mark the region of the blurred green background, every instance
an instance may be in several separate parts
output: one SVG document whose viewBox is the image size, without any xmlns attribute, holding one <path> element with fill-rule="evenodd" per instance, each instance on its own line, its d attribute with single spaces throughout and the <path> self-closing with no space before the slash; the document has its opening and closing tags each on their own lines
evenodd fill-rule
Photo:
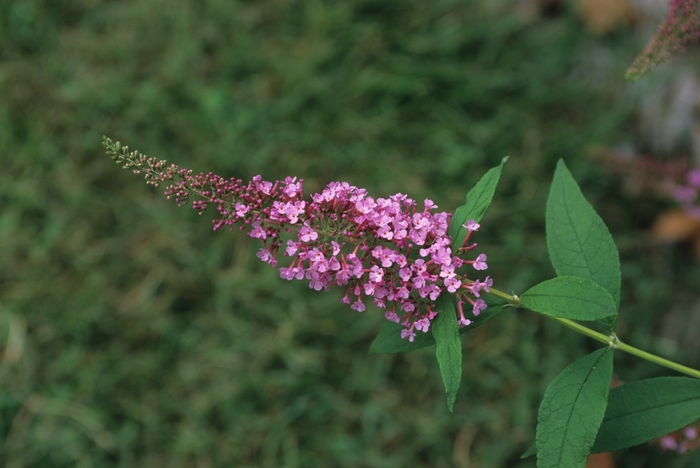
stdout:
<svg viewBox="0 0 700 468">
<path fill-rule="evenodd" d="M 432 348 L 403 355 L 367 355 L 368 347 L 384 319 L 377 308 L 358 314 L 339 302 L 340 292 L 318 293 L 298 282 L 288 283 L 255 257 L 256 242 L 235 232 L 211 233 L 209 219 L 165 200 L 160 192 L 114 164 L 101 149 L 102 134 L 185 167 L 248 179 L 258 173 L 268 180 L 301 176 L 309 193 L 334 180 L 346 180 L 382 197 L 401 191 L 419 200 L 430 196 L 442 209 L 453 211 L 484 172 L 510 154 L 494 203 L 476 239 L 499 289 L 519 293 L 554 274 L 547 257 L 544 234 L 544 203 L 556 160 L 563 157 L 619 244 L 623 266 L 623 296 L 619 330 L 625 341 L 694 367 L 700 364 L 697 311 L 700 274 L 686 248 L 653 245 L 646 230 L 665 203 L 649 197 L 632 197 L 588 156 L 594 146 L 636 145 L 635 108 L 642 85 L 623 82 L 623 72 L 645 43 L 625 25 L 602 37 L 588 31 L 571 3 L 512 0 L 183 1 L 4 0 L 0 7 L 0 465 L 10 467 L 534 467 L 534 460 L 518 457 L 533 441 L 537 407 L 548 383 L 570 362 L 597 348 L 597 344 L 527 311 L 509 311 L 464 337 L 464 376 L 454 413 L 449 413 Z M 681 466 L 685 459 L 645 445 L 616 455 L 620 466 Z M 620 354 L 615 372 L 622 381 L 666 374 L 659 368 Z"/>
</svg>

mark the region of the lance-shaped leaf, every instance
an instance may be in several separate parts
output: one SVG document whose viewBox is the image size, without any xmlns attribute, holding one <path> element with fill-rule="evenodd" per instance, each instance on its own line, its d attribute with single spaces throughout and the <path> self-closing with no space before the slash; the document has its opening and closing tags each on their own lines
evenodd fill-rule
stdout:
<svg viewBox="0 0 700 468">
<path fill-rule="evenodd" d="M 571 468 L 584 467 L 605 412 L 612 373 L 612 348 L 604 348 L 590 354 L 568 366 L 548 387 L 539 409 L 536 440 L 538 468 L 557 468 L 564 467 Z"/>
<path fill-rule="evenodd" d="M 536 454 L 537 452 L 536 444 L 532 444 L 520 457 L 521 459 L 525 459 L 531 456 Z"/>
<path fill-rule="evenodd" d="M 425 333 L 417 332 L 413 342 L 401 338 L 401 332 L 404 328 L 401 324 L 387 321 L 382 326 L 369 351 L 370 354 L 398 353 L 408 352 L 436 344 L 433 336 L 432 327 Z M 486 294 L 482 297 L 488 305 L 487 309 L 483 310 L 478 316 L 468 318 L 473 322 L 468 326 L 459 329 L 460 335 L 470 331 L 483 324 L 495 316 L 508 306 L 505 301 L 494 296 Z"/>
<path fill-rule="evenodd" d="M 436 355 L 445 387 L 448 409 L 452 411 L 461 380 L 462 366 L 462 353 L 461 342 L 459 338 L 459 328 L 454 305 L 451 298 L 446 293 L 442 293 L 436 303 L 438 313 L 431 325 L 436 345 Z"/>
<path fill-rule="evenodd" d="M 609 292 L 593 281 L 585 278 L 570 276 L 562 276 L 543 282 L 526 291 L 521 297 L 522 305 L 531 310 L 547 315 L 563 318 L 588 321 L 597 320 L 617 313 L 617 307 Z"/>
<path fill-rule="evenodd" d="M 633 446 L 664 435 L 681 428 L 700 418 L 700 380 L 686 377 L 660 377 L 631 382 L 615 388 L 610 391 L 608 407 L 592 450 L 594 453 L 617 450 Z"/>
<path fill-rule="evenodd" d="M 497 167 L 490 169 L 468 193 L 465 204 L 457 208 L 452 218 L 448 231 L 454 247 L 460 247 L 462 244 L 468 231 L 462 226 L 470 220 L 478 222 L 483 218 L 490 205 L 501 174 L 502 168 L 508 157 L 505 157 Z"/>
<path fill-rule="evenodd" d="M 546 219 L 547 242 L 550 259 L 558 276 L 576 276 L 591 279 L 607 290 L 612 297 L 617 308 L 619 309 L 621 281 L 619 254 L 609 231 L 600 217 L 584 197 L 564 162 L 560 160 L 557 166 L 547 202 Z M 611 332 L 615 328 L 617 317 L 613 316 L 598 323 Z"/>
</svg>

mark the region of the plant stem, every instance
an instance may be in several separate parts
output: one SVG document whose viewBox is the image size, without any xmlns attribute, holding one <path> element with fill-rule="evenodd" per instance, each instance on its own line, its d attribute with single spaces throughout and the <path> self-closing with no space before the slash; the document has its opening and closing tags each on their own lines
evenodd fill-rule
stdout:
<svg viewBox="0 0 700 468">
<path fill-rule="evenodd" d="M 610 336 L 605 335 L 571 320 L 545 315 L 546 317 L 555 321 L 584 335 L 641 358 L 695 378 L 700 378 L 700 371 L 687 367 L 644 351 L 621 342 L 613 332 Z M 511 306 L 522 307 L 522 304 L 518 296 L 508 294 L 490 287 L 490 295 L 494 296 L 507 301 Z"/>
<path fill-rule="evenodd" d="M 700 371 L 687 367 L 652 354 L 618 341 L 616 347 L 619 349 L 647 360 L 677 371 L 696 378 L 700 378 Z"/>
</svg>

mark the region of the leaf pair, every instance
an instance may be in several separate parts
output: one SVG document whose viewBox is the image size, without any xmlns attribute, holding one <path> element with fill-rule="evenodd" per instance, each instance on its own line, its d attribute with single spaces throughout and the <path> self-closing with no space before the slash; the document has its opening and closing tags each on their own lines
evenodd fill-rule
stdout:
<svg viewBox="0 0 700 468">
<path fill-rule="evenodd" d="M 606 226 L 585 198 L 562 160 L 557 165 L 547 204 L 546 223 L 548 252 L 558 277 L 533 287 L 522 295 L 522 305 L 534 311 L 559 318 L 597 322 L 612 335 L 616 324 L 620 298 L 620 265 L 618 251 Z M 538 467 L 584 467 L 595 441 L 607 407 L 613 366 L 612 347 L 600 349 L 569 365 L 548 387 L 539 409 L 536 436 Z"/>
<path fill-rule="evenodd" d="M 621 280 L 619 254 L 612 238 L 605 224 L 585 198 L 562 160 L 557 165 L 547 203 L 546 225 L 548 253 L 558 277 L 535 286 L 522 295 L 522 303 L 528 309 L 551 316 L 577 320 L 596 321 L 610 334 L 615 330 L 620 299 L 620 286 Z"/>
<path fill-rule="evenodd" d="M 621 273 L 619 255 L 611 234 L 600 217 L 584 197 L 564 162 L 560 160 L 557 166 L 547 202 L 546 225 L 547 244 L 550 259 L 558 276 L 573 276 L 590 279 L 598 284 L 609 292 L 617 309 L 620 303 Z M 614 316 L 599 322 L 607 331 L 614 331 L 618 318 Z"/>
<path fill-rule="evenodd" d="M 700 380 L 686 377 L 659 377 L 628 383 L 610 390 L 607 402 L 607 409 L 592 446 L 587 445 L 591 453 L 609 452 L 628 448 L 665 435 L 682 428 L 700 418 Z M 556 390 L 561 384 L 561 375 L 583 373 L 579 369 L 586 369 L 594 359 L 593 355 L 600 353 L 611 354 L 608 348 L 596 352 L 571 365 L 550 385 L 545 396 L 557 394 Z M 563 451 L 550 451 L 538 466 L 560 466 L 555 464 L 545 464 L 556 460 L 547 458 L 557 456 Z M 577 435 L 569 431 L 561 441 L 565 440 L 569 443 L 575 443 Z M 521 456 L 525 458 L 538 452 L 539 447 L 534 445 Z M 539 445 L 545 445 L 549 442 L 558 442 L 553 445 L 564 446 L 558 441 L 549 441 L 545 434 Z M 581 382 L 589 385 L 597 376 L 591 372 L 590 382 Z M 590 440 L 586 432 L 582 431 L 580 438 Z M 606 358 L 598 361 L 607 366 Z M 574 431 L 585 426 L 581 423 Z M 585 408 L 585 403 L 576 406 Z M 541 432 L 538 428 L 538 440 Z"/>
</svg>

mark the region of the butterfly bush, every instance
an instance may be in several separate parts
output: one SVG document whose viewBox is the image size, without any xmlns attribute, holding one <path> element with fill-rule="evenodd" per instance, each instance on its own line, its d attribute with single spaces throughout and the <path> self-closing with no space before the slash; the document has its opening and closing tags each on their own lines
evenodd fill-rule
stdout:
<svg viewBox="0 0 700 468">
<path fill-rule="evenodd" d="M 142 155 L 105 138 L 106 151 L 123 167 L 144 175 L 150 185 L 165 185 L 165 195 L 180 205 L 189 204 L 202 215 L 212 205 L 217 211 L 212 228 L 240 229 L 262 244 L 256 256 L 275 267 L 281 257 L 287 257 L 278 270 L 284 280 L 306 280 L 312 290 L 327 290 L 336 285 L 344 290 L 342 301 L 360 313 L 371 303 L 383 310 L 387 321 L 369 352 L 382 353 L 404 352 L 422 347 L 431 340 L 416 337 L 431 330 L 449 409 L 453 410 L 462 375 L 462 349 L 458 328 L 482 322 L 510 306 L 532 310 L 605 345 L 569 365 L 549 385 L 539 409 L 535 444 L 523 456 L 537 453 L 538 468 L 583 467 L 591 451 L 614 451 L 653 439 L 665 449 L 683 452 L 698 446 L 697 426 L 688 426 L 697 416 L 700 372 L 623 343 L 615 333 L 621 282 L 619 254 L 608 229 L 584 196 L 562 160 L 558 162 L 547 203 L 547 226 L 549 257 L 560 276 L 535 285 L 518 296 L 494 289 L 492 278 L 472 279 L 468 275 L 487 270 L 486 257 L 471 240 L 491 200 L 505 162 L 489 170 L 468 193 L 466 204 L 456 209 L 454 216 L 440 211 L 429 198 L 419 203 L 401 193 L 385 198 L 373 198 L 366 190 L 343 182 L 331 182 L 320 192 L 304 198 L 303 180 L 292 177 L 272 182 L 257 176 L 247 182 L 210 173 L 198 173 Z M 692 377 L 659 377 L 630 383 L 610 390 L 613 374 L 613 350 L 621 350 Z M 604 334 L 577 322 L 596 320 L 606 329 Z M 484 314 L 486 294 L 497 300 L 488 314 Z M 691 177 L 688 182 L 698 194 L 700 182 Z M 561 425 L 565 418 L 578 424 Z"/>
<path fill-rule="evenodd" d="M 455 248 L 448 233 L 451 214 L 436 211 L 438 207 L 429 199 L 423 200 L 422 209 L 416 201 L 401 193 L 385 198 L 374 198 L 364 189 L 342 182 L 332 182 L 308 200 L 304 199 L 303 180 L 292 177 L 272 182 L 257 176 L 247 183 L 235 178 L 228 179 L 212 173 L 199 173 L 140 154 L 107 139 L 108 152 L 122 167 L 144 175 L 147 182 L 155 186 L 166 184 L 165 195 L 180 205 L 189 204 L 202 215 L 211 204 L 219 212 L 213 222 L 214 231 L 226 227 L 245 230 L 248 236 L 263 242 L 257 256 L 264 262 L 277 267 L 279 254 L 292 260 L 278 271 L 285 280 L 307 280 L 310 288 L 318 291 L 337 286 L 346 289 L 341 301 L 360 313 L 365 310 L 367 301 L 384 310 L 386 319 L 402 325 L 401 337 L 413 342 L 417 331 L 427 332 L 437 313 L 434 303 L 443 292 L 455 294 L 459 326 L 464 327 L 472 323 L 468 317 L 478 316 L 487 306 L 479 294 L 494 284 L 491 278 L 471 280 L 467 273 L 470 269 L 480 271 L 487 270 L 487 256 L 482 253 L 471 259 L 461 258 L 478 247 L 469 238 L 481 226 L 472 219 L 462 226 L 467 232 L 463 243 Z"/>
<path fill-rule="evenodd" d="M 659 65 L 668 61 L 675 54 L 684 49 L 687 45 L 700 42 L 700 0 L 670 0 L 668 13 L 664 19 L 659 25 L 655 33 L 644 50 L 634 61 L 626 73 L 626 78 L 634 80 L 644 75 Z"/>
</svg>

